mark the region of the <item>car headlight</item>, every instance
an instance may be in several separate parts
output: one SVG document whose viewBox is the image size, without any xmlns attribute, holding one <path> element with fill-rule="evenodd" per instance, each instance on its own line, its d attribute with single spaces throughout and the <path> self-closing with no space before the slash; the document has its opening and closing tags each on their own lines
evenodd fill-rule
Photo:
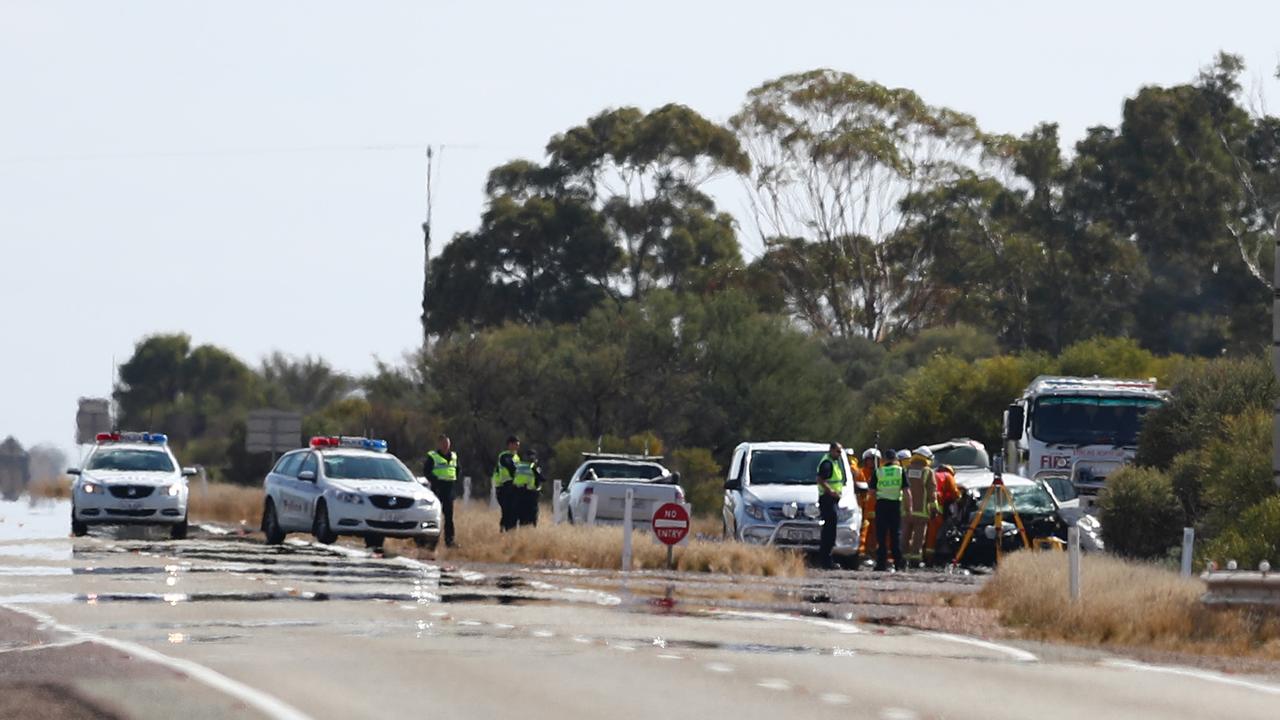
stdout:
<svg viewBox="0 0 1280 720">
<path fill-rule="evenodd" d="M 336 499 L 344 503 L 361 505 L 365 502 L 363 496 L 357 493 L 349 492 L 337 492 L 335 495 Z"/>
<path fill-rule="evenodd" d="M 93 482 L 85 482 L 81 484 L 81 490 L 87 494 L 99 494 L 103 492 L 102 486 L 99 485 Z"/>
<path fill-rule="evenodd" d="M 435 505 L 435 499 L 431 497 L 420 497 L 417 501 L 417 505 L 428 507 Z"/>
<path fill-rule="evenodd" d="M 180 494 L 181 488 L 180 484 L 175 483 L 167 487 L 167 494 L 170 496 L 176 496 Z"/>
<path fill-rule="evenodd" d="M 746 503 L 744 506 L 744 511 L 748 517 L 763 521 L 765 518 L 765 510 L 763 506 L 751 503 Z"/>
</svg>

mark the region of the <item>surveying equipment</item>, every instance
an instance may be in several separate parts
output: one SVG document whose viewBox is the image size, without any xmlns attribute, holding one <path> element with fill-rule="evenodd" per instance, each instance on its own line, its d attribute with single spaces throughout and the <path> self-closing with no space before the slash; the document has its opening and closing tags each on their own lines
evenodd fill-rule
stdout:
<svg viewBox="0 0 1280 720">
<path fill-rule="evenodd" d="M 995 564 L 999 564 L 1003 540 L 1003 509 L 1006 502 L 1013 517 L 1024 548 L 1031 549 L 1029 537 L 1017 512 L 1012 494 L 1002 479 L 1004 460 L 1002 455 L 997 455 L 993 460 L 993 481 L 986 491 L 972 520 L 952 561 L 953 567 L 959 565 L 992 497 L 997 496 L 994 519 L 995 539 Z"/>
</svg>

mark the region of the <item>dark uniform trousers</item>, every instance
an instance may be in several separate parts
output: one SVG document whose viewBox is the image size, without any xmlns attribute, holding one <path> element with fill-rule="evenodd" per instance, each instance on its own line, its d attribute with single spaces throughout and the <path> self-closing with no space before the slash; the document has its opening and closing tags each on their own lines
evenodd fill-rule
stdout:
<svg viewBox="0 0 1280 720">
<path fill-rule="evenodd" d="M 895 565 L 901 568 L 904 564 L 904 560 L 901 547 L 901 513 L 902 505 L 901 501 L 887 500 L 877 500 L 875 522 L 877 541 L 877 557 L 876 568 L 885 570 L 890 542 L 892 542 L 892 552 Z"/>
<path fill-rule="evenodd" d="M 507 482 L 496 487 L 496 495 L 500 510 L 500 528 L 504 531 L 510 530 L 516 527 L 520 512 L 518 507 L 519 501 L 519 492 L 512 482 Z"/>
<path fill-rule="evenodd" d="M 820 542 L 818 554 L 820 563 L 828 566 L 831 562 L 831 555 L 836 543 L 837 529 L 837 508 L 838 498 L 822 491 L 818 501 L 821 524 Z"/>
<path fill-rule="evenodd" d="M 443 480 L 433 477 L 430 480 L 431 488 L 440 503 L 443 526 L 443 537 L 446 545 L 451 546 L 455 543 L 455 531 L 453 509 L 454 488 L 456 481 Z"/>
</svg>

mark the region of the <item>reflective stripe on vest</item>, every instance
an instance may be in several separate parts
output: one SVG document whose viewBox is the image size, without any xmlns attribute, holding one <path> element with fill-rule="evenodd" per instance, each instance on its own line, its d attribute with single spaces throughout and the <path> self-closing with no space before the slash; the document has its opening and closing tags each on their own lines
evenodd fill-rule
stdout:
<svg viewBox="0 0 1280 720">
<path fill-rule="evenodd" d="M 427 454 L 432 461 L 432 472 L 434 479 L 445 481 L 455 481 L 457 477 L 457 457 L 456 453 L 451 453 L 452 458 L 446 458 L 438 452 L 433 450 Z"/>
<path fill-rule="evenodd" d="M 820 462 L 818 468 L 820 472 L 822 462 L 830 460 L 832 468 L 832 476 L 825 482 L 832 492 L 838 494 L 842 493 L 844 485 L 844 474 L 842 464 L 837 458 L 834 458 L 828 454 Z"/>
<path fill-rule="evenodd" d="M 516 461 L 516 473 L 514 477 L 514 486 L 531 489 L 536 488 L 536 477 L 533 463 Z"/>
<path fill-rule="evenodd" d="M 513 462 L 518 466 L 520 459 L 518 455 L 509 451 L 503 451 L 498 457 L 498 461 L 491 479 L 493 486 L 500 487 L 508 483 L 513 482 L 514 476 L 502 466 L 502 461 L 504 457 L 511 457 Z"/>
<path fill-rule="evenodd" d="M 889 465 L 881 468 L 877 471 L 877 485 L 876 496 L 878 500 L 901 501 L 904 475 L 901 467 L 896 465 Z"/>
</svg>

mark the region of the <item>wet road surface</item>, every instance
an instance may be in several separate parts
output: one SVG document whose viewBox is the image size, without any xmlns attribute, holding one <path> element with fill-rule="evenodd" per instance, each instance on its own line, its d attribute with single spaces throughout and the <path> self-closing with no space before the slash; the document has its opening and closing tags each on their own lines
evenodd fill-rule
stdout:
<svg viewBox="0 0 1280 720">
<path fill-rule="evenodd" d="M 0 505 L 0 698 L 0 718 L 17 705 L 47 717 L 414 717 L 455 718 L 683 717 L 1008 718 L 1276 718 L 1280 687 L 1245 678 L 1125 663 L 1105 656 L 1038 645 L 1009 645 L 855 622 L 885 589 L 862 573 L 839 582 L 606 573 L 547 569 L 439 566 L 296 541 L 279 548 L 203 530 L 187 541 L 159 540 L 146 533 L 109 531 L 78 539 L 67 538 L 65 505 Z"/>
</svg>

